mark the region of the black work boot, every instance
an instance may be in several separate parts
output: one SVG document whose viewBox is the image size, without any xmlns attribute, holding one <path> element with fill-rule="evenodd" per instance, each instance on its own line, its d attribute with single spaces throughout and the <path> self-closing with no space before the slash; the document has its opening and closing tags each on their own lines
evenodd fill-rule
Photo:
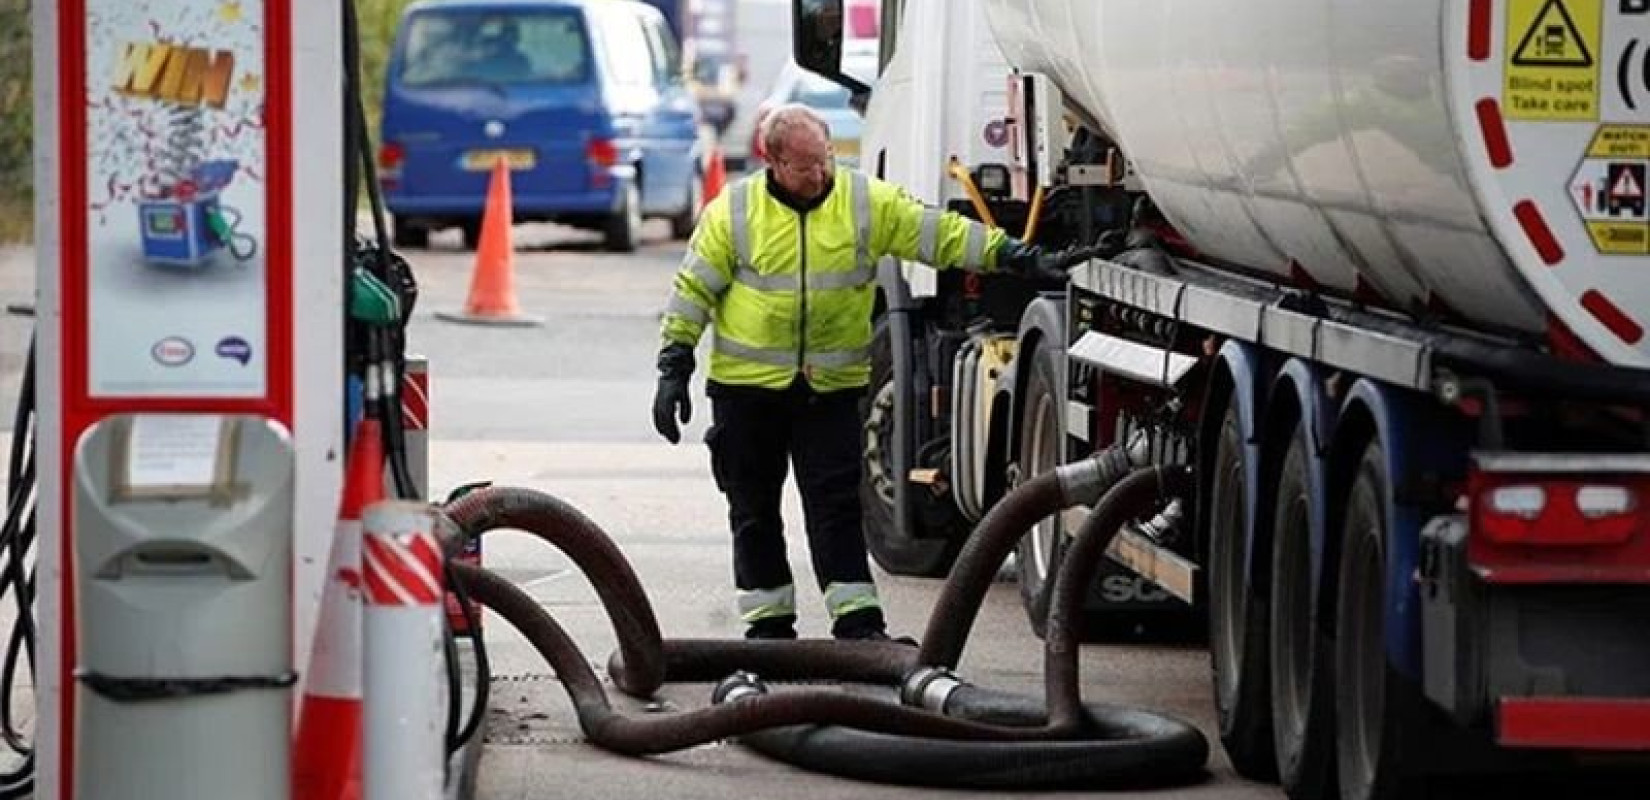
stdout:
<svg viewBox="0 0 1650 800">
<path fill-rule="evenodd" d="M 884 618 L 880 608 L 871 607 L 854 611 L 837 618 L 833 624 L 832 633 L 835 638 L 846 640 L 888 640 Z"/>
<path fill-rule="evenodd" d="M 797 634 L 794 625 L 796 619 L 795 615 L 783 615 L 755 620 L 748 625 L 745 634 L 745 639 L 797 639 Z"/>
</svg>

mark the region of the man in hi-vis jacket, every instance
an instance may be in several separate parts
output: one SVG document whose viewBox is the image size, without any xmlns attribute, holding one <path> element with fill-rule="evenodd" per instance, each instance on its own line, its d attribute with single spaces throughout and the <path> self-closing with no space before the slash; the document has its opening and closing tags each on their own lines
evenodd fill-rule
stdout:
<svg viewBox="0 0 1650 800">
<path fill-rule="evenodd" d="M 708 323 L 714 329 L 707 390 L 714 419 L 706 434 L 715 482 L 728 499 L 739 609 L 749 638 L 794 638 L 796 614 L 793 580 L 783 534 L 781 494 L 789 463 L 795 467 L 812 561 L 838 639 L 886 639 L 885 621 L 867 561 L 858 495 L 862 460 L 859 403 L 869 381 L 876 264 L 885 254 L 932 265 L 1064 280 L 1066 266 L 1093 256 L 1093 248 L 1047 253 L 956 214 L 925 207 L 897 186 L 834 165 L 827 125 L 813 110 L 794 104 L 776 108 L 766 116 L 759 132 L 770 167 L 733 184 L 704 209 L 675 280 L 663 321 L 658 386 L 653 408 L 655 427 L 671 444 L 680 441 L 677 421 L 690 419 L 689 379 L 695 367 L 694 349 Z"/>
</svg>

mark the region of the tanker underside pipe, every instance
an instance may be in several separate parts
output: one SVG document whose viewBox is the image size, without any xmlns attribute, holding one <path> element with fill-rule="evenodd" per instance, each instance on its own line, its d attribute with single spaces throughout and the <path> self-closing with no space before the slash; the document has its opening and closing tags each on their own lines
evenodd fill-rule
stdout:
<svg viewBox="0 0 1650 800">
<path fill-rule="evenodd" d="M 474 600 L 495 611 L 521 632 L 554 669 L 571 696 L 582 729 L 597 746 L 628 755 L 658 754 L 732 737 L 765 754 L 813 770 L 886 783 L 981 788 L 1064 788 L 1176 784 L 1201 777 L 1208 750 L 1205 738 L 1191 724 L 1149 711 L 1083 703 L 1079 694 L 1075 629 L 1082 592 L 1120 523 L 1149 512 L 1156 499 L 1185 491 L 1191 479 L 1184 467 L 1129 470 L 1144 459 L 1137 441 L 1028 481 L 991 510 L 964 549 L 933 613 L 921 650 L 894 642 L 665 640 L 634 572 L 605 533 L 571 507 L 548 495 L 522 489 L 490 488 L 469 495 L 444 509 L 458 534 L 448 547 L 498 528 L 524 529 L 567 553 L 596 588 L 621 643 L 608 665 L 616 685 L 630 696 L 649 697 L 666 681 L 720 681 L 710 707 L 672 714 L 631 715 L 613 709 L 599 680 L 570 637 L 540 605 L 508 581 L 482 569 L 454 563 L 454 576 Z M 1031 525 L 1052 512 L 1100 499 L 1082 529 L 1055 582 L 1045 653 L 1046 695 L 1042 699 L 1006 694 L 968 685 L 951 675 L 995 571 Z M 814 688 L 768 692 L 761 680 L 841 680 L 880 686 L 883 697 Z"/>
</svg>

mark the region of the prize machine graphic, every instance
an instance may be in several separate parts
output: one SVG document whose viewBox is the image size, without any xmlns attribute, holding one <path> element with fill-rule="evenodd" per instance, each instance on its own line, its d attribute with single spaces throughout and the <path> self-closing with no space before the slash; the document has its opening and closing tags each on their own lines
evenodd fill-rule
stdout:
<svg viewBox="0 0 1650 800">
<path fill-rule="evenodd" d="M 208 57 L 204 51 L 155 45 L 137 52 L 161 53 L 169 70 L 149 72 L 150 86 L 129 71 L 122 75 L 120 90 L 127 95 L 160 103 L 166 107 L 164 137 L 150 137 L 150 156 L 137 207 L 144 260 L 156 266 L 201 270 L 217 262 L 219 251 L 226 251 L 235 262 L 244 264 L 257 254 L 257 241 L 252 235 L 239 231 L 242 212 L 224 202 L 222 195 L 238 173 L 239 161 L 233 158 L 207 158 L 206 116 L 223 107 L 234 58 L 225 52 Z M 183 80 L 168 81 L 168 71 L 178 73 Z"/>
</svg>

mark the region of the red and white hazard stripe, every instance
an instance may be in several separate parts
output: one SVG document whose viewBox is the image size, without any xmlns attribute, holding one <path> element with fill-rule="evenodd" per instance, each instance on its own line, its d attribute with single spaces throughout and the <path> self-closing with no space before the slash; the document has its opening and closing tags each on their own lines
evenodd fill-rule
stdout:
<svg viewBox="0 0 1650 800">
<path fill-rule="evenodd" d="M 364 581 L 368 603 L 372 605 L 399 606 L 434 605 L 441 599 L 441 557 L 434 535 L 426 530 L 399 534 L 393 532 L 386 535 L 369 535 L 363 542 Z"/>
<path fill-rule="evenodd" d="M 403 375 L 401 390 L 401 404 L 404 430 L 412 431 L 423 431 L 429 428 L 429 402 L 427 362 L 410 360 Z"/>
<path fill-rule="evenodd" d="M 440 548 L 434 533 L 434 513 L 427 504 L 407 501 L 387 501 L 370 505 L 363 516 L 362 579 L 367 602 L 364 617 L 364 787 L 366 800 L 438 800 L 443 797 L 444 715 L 447 704 L 442 647 L 442 568 Z"/>
</svg>

